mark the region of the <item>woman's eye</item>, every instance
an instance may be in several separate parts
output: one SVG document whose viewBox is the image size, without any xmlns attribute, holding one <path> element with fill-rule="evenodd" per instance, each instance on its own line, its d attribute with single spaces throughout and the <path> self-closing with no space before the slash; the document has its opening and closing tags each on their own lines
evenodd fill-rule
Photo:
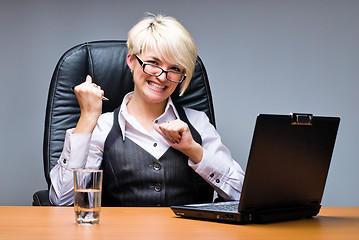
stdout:
<svg viewBox="0 0 359 240">
<path fill-rule="evenodd" d="M 147 61 L 147 63 L 154 65 L 158 65 L 159 64 L 155 61 Z"/>
<path fill-rule="evenodd" d="M 177 67 L 172 67 L 171 69 L 172 71 L 181 72 L 181 71 L 182 70 Z"/>
</svg>

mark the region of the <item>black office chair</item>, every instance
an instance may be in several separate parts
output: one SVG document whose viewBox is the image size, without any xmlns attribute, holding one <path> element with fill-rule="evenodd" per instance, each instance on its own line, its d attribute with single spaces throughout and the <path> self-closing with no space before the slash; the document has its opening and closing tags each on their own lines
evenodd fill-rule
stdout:
<svg viewBox="0 0 359 240">
<path fill-rule="evenodd" d="M 126 58 L 128 51 L 125 41 L 98 41 L 80 44 L 67 51 L 60 59 L 54 71 L 50 84 L 46 112 L 44 137 L 43 148 L 43 160 L 45 177 L 49 188 L 51 183 L 49 176 L 50 170 L 56 165 L 62 151 L 66 129 L 75 127 L 80 115 L 80 109 L 75 95 L 70 88 L 81 83 L 85 80 L 86 75 L 90 74 L 93 78 L 93 82 L 99 85 L 104 90 L 105 94 L 111 101 L 103 101 L 103 112 L 108 112 L 112 111 L 120 105 L 123 99 L 124 95 L 133 90 L 133 86 L 132 75 L 126 63 Z M 190 84 L 183 96 L 179 97 L 179 87 L 172 95 L 173 101 L 181 106 L 203 111 L 207 114 L 212 124 L 215 125 L 215 120 L 211 92 L 205 68 L 200 58 L 198 57 L 196 64 L 194 73 Z M 41 190 L 33 194 L 33 206 L 47 206 L 51 205 L 48 196 L 48 190 Z M 208 194 L 213 193 L 213 189 L 208 189 Z"/>
</svg>

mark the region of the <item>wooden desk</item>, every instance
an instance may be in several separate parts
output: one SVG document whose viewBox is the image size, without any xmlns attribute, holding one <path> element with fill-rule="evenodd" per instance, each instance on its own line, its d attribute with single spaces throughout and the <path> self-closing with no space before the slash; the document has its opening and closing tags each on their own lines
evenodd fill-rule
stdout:
<svg viewBox="0 0 359 240">
<path fill-rule="evenodd" d="M 92 226 L 76 225 L 74 219 L 73 207 L 18 207 L 0 206 L 0 240 L 23 239 L 49 240 L 54 239 L 68 240 L 73 239 L 82 239 L 86 240 L 97 239 L 116 239 L 120 240 L 133 239 L 144 239 L 169 240 L 173 239 L 188 240 L 194 239 L 199 240 L 207 240 L 214 239 L 218 240 L 245 239 L 299 239 L 303 240 L 318 239 L 354 239 L 359 240 L 359 207 L 341 207 L 337 208 L 329 207 L 322 208 L 319 216 L 311 219 L 299 220 L 286 222 L 265 224 L 237 225 L 177 218 L 169 208 L 102 208 L 100 224 Z"/>
</svg>

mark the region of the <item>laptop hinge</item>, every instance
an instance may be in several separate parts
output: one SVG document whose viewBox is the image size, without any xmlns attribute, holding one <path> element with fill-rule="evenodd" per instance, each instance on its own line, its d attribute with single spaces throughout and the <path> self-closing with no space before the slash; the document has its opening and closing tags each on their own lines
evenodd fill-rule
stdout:
<svg viewBox="0 0 359 240">
<path fill-rule="evenodd" d="M 312 125 L 313 116 L 312 114 L 300 113 L 291 113 L 291 125 Z"/>
</svg>

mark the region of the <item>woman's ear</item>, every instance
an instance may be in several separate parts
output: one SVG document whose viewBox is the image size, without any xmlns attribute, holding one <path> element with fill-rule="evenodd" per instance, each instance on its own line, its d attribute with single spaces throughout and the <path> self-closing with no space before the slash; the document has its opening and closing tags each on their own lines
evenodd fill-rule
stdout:
<svg viewBox="0 0 359 240">
<path fill-rule="evenodd" d="M 126 62 L 131 71 L 132 73 L 133 71 L 133 55 L 132 55 L 129 53 L 128 53 L 126 58 Z"/>
</svg>

